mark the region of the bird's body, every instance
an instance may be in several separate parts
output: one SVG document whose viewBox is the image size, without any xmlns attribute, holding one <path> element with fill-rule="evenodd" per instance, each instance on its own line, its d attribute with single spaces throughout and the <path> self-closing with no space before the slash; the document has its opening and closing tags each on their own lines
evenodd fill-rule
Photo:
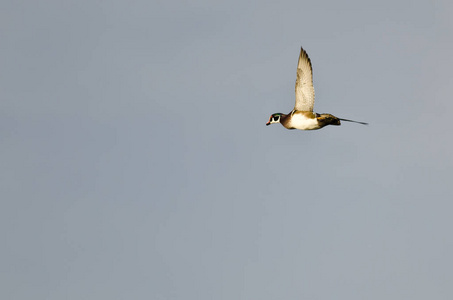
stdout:
<svg viewBox="0 0 453 300">
<path fill-rule="evenodd" d="M 295 88 L 296 100 L 294 109 L 288 114 L 276 113 L 272 114 L 266 125 L 269 125 L 275 123 L 281 123 L 286 129 L 312 130 L 316 130 L 328 125 L 341 125 L 341 120 L 351 122 L 367 125 L 367 123 L 338 118 L 330 114 L 318 114 L 313 112 L 314 100 L 315 95 L 314 91 L 312 75 L 312 67 L 311 62 L 307 54 L 303 48 L 301 48 L 297 70 L 297 76 Z"/>
<path fill-rule="evenodd" d="M 327 125 L 340 125 L 340 120 L 332 115 L 328 114 L 318 114 L 308 111 L 297 111 L 293 110 L 290 114 L 286 115 L 281 113 L 272 115 L 280 115 L 280 122 L 285 128 L 289 129 L 310 130 L 314 130 L 319 129 Z"/>
<path fill-rule="evenodd" d="M 285 124 L 282 123 L 286 128 L 291 129 L 312 130 L 320 128 L 315 115 L 313 112 L 301 111 L 293 111 L 289 116 L 287 119 L 289 121 Z"/>
</svg>

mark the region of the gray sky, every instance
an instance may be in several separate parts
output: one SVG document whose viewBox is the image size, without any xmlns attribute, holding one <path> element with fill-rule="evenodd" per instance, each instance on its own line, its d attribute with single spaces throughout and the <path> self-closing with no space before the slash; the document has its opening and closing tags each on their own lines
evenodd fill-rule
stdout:
<svg viewBox="0 0 453 300">
<path fill-rule="evenodd" d="M 0 106 L 0 238 L 0 299 L 189 299 L 453 299 L 452 174 L 453 168 L 452 133 L 453 4 L 449 1 L 383 1 L 247 1 L 3 1 L 0 5 Z M 285 130 L 281 125 L 264 126 L 272 112 L 288 113 L 293 107 L 297 60 L 300 46 L 306 49 L 313 63 L 316 95 L 315 111 L 371 123 L 368 127 L 350 123 L 309 132 Z"/>
</svg>

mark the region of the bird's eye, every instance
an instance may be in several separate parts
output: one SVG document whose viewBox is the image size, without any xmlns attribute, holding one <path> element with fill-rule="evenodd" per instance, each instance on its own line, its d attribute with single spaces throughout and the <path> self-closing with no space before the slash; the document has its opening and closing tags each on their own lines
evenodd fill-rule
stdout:
<svg viewBox="0 0 453 300">
<path fill-rule="evenodd" d="M 279 117 L 278 116 L 274 116 L 273 119 L 274 121 L 278 121 Z"/>
</svg>

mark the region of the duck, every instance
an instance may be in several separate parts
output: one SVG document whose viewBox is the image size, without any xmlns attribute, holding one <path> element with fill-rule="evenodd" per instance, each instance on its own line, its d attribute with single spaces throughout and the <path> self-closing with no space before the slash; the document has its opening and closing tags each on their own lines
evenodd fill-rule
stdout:
<svg viewBox="0 0 453 300">
<path fill-rule="evenodd" d="M 325 113 L 317 113 L 313 112 L 315 93 L 313 83 L 313 74 L 311 61 L 306 51 L 301 46 L 297 69 L 297 77 L 295 87 L 295 95 L 296 97 L 294 109 L 288 114 L 278 113 L 273 113 L 266 124 L 267 126 L 272 124 L 279 123 L 283 125 L 287 129 L 312 130 L 320 129 L 328 125 L 333 125 L 337 126 L 341 125 L 341 121 L 351 122 L 366 125 L 369 123 L 356 121 L 348 119 L 339 118 L 331 114 Z"/>
</svg>

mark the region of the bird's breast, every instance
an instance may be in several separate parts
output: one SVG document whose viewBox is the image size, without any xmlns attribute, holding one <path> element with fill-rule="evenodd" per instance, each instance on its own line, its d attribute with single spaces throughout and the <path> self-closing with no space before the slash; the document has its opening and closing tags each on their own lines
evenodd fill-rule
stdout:
<svg viewBox="0 0 453 300">
<path fill-rule="evenodd" d="M 312 130 L 319 129 L 320 127 L 316 118 L 315 114 L 311 112 L 305 112 L 295 111 L 290 117 L 289 122 L 287 122 L 287 128 L 292 128 L 302 130 Z"/>
</svg>

